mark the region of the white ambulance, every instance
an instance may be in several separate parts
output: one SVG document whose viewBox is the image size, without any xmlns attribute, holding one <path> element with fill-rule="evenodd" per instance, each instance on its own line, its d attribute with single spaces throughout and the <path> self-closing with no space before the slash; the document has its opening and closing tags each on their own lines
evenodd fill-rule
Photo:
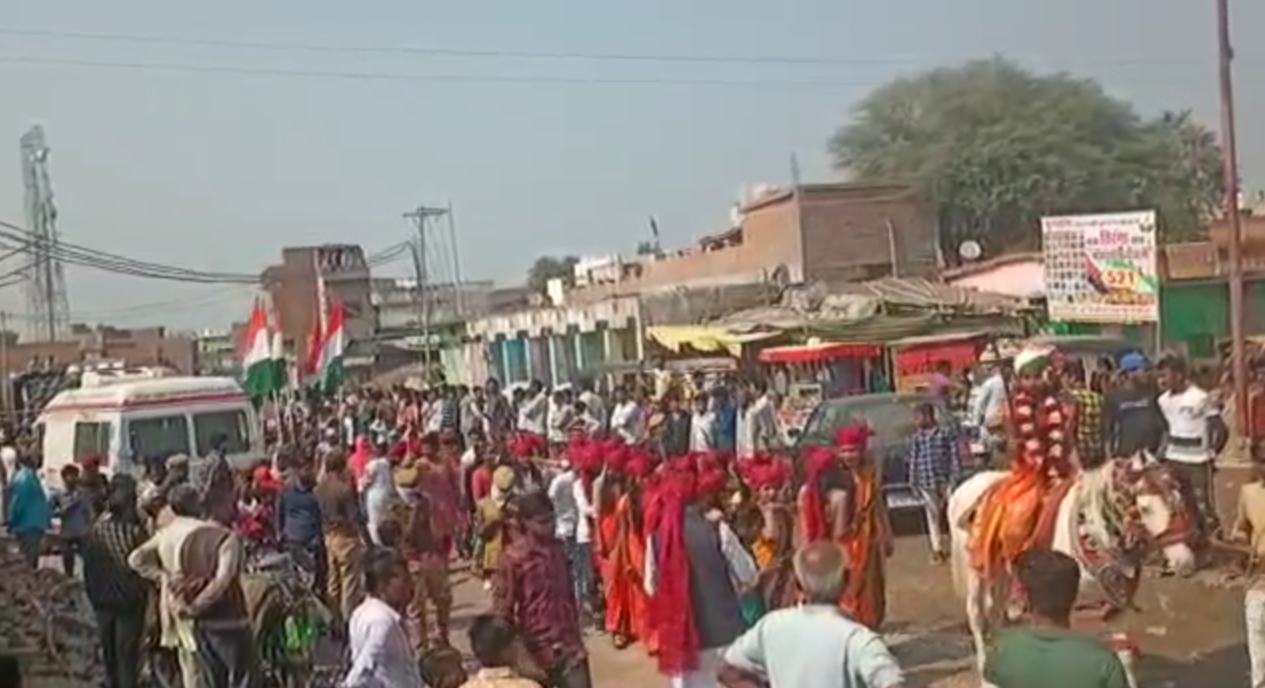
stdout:
<svg viewBox="0 0 1265 688">
<path fill-rule="evenodd" d="M 38 421 L 42 436 L 45 480 L 51 484 L 59 484 L 61 467 L 95 455 L 101 458 L 104 473 L 125 472 L 140 477 L 147 461 L 162 460 L 172 455 L 206 456 L 217 437 L 224 437 L 226 457 L 235 468 L 245 469 L 265 456 L 254 407 L 237 381 L 226 377 L 85 377 L 83 387 L 58 394 L 45 407 Z"/>
</svg>

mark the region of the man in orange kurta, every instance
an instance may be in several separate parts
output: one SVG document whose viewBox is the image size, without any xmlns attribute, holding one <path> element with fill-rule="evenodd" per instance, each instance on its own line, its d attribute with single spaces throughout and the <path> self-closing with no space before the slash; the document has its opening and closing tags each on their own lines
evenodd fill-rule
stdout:
<svg viewBox="0 0 1265 688">
<path fill-rule="evenodd" d="M 800 513 L 801 529 L 806 542 L 832 538 L 848 553 L 848 576 L 840 603 L 841 610 L 854 620 L 873 630 L 879 629 L 885 617 L 885 560 L 892 553 L 893 541 L 878 469 L 867 452 L 869 428 L 865 426 L 851 426 L 839 430 L 835 435 L 836 453 L 819 452 L 808 458 L 808 478 L 800 497 Z"/>
</svg>

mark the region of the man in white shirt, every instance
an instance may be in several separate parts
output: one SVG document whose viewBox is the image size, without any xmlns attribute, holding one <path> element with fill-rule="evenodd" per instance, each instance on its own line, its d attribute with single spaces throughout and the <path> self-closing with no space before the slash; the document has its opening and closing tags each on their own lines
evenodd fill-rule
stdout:
<svg viewBox="0 0 1265 688">
<path fill-rule="evenodd" d="M 547 431 L 546 420 L 549 399 L 542 382 L 533 379 L 526 392 L 526 398 L 519 409 L 517 426 L 519 430 L 544 437 Z"/>
<path fill-rule="evenodd" d="M 367 597 L 352 613 L 349 623 L 349 635 L 352 667 L 342 683 L 342 688 L 425 688 L 402 612 L 407 610 L 413 594 L 413 587 L 404 561 L 396 552 L 383 550 L 370 555 L 364 572 Z"/>
<path fill-rule="evenodd" d="M 570 390 L 561 389 L 554 392 L 548 408 L 548 440 L 550 444 L 559 447 L 567 442 L 571 428 L 575 419 L 575 413 Z"/>
<path fill-rule="evenodd" d="M 748 458 L 758 453 L 774 451 L 781 448 L 783 443 L 776 413 L 776 402 L 766 382 L 758 381 L 753 388 L 757 398 L 744 408 L 739 415 L 737 458 Z"/>
<path fill-rule="evenodd" d="M 622 387 L 615 391 L 615 405 L 612 410 L 610 421 L 611 432 L 621 438 L 628 444 L 639 444 L 644 437 L 645 432 L 643 415 L 640 407 Z"/>
<path fill-rule="evenodd" d="M 701 393 L 693 399 L 693 411 L 690 428 L 690 451 L 697 452 L 710 452 L 716 449 L 716 414 L 711 405 L 711 396 Z"/>
<path fill-rule="evenodd" d="M 592 380 L 584 380 L 579 383 L 580 392 L 577 398 L 578 401 L 583 403 L 588 414 L 593 418 L 597 420 L 599 425 L 598 430 L 603 429 L 607 420 L 607 416 L 604 401 L 601 396 L 594 391 L 594 385 Z"/>
<path fill-rule="evenodd" d="M 572 496 L 576 511 L 574 542 L 574 558 L 571 563 L 578 604 L 583 621 L 594 607 L 595 597 L 592 533 L 597 512 L 591 495 L 598 494 L 604 477 L 604 473 L 588 484 L 572 467 L 573 478 L 571 486 Z"/>
<path fill-rule="evenodd" d="M 806 599 L 804 604 L 770 612 L 724 651 L 719 676 L 720 683 L 727 686 L 767 685 L 771 688 L 901 688 L 906 685 L 903 672 L 879 635 L 850 619 L 839 611 L 837 604 L 845 584 L 846 558 L 843 549 L 831 541 L 818 541 L 797 552 L 793 562 L 796 578 Z"/>
<path fill-rule="evenodd" d="M 1189 381 L 1186 361 L 1177 357 L 1165 357 L 1159 361 L 1156 367 L 1161 388 L 1165 390 L 1159 397 L 1158 404 L 1166 426 L 1166 434 L 1160 451 L 1162 458 L 1188 492 L 1198 511 L 1203 534 L 1208 537 L 1218 531 L 1219 523 L 1215 502 L 1215 487 L 1213 479 L 1214 460 L 1216 453 L 1212 436 L 1215 428 L 1221 423 L 1220 411 L 1208 393 Z"/>
<path fill-rule="evenodd" d="M 555 517 L 555 532 L 567 552 L 579 608 L 583 610 L 587 608 L 587 587 L 592 579 L 591 571 L 586 573 L 586 560 L 591 567 L 590 530 L 586 516 L 581 516 L 579 503 L 583 500 L 587 513 L 593 513 L 586 497 L 582 482 L 570 462 L 564 460 L 559 473 L 552 478 L 547 490 L 547 494 L 554 507 Z M 585 551 L 581 551 L 577 538 L 581 520 L 584 521 Z"/>
<path fill-rule="evenodd" d="M 198 540 L 217 525 L 197 517 L 201 512 L 201 501 L 196 490 L 189 485 L 177 485 L 166 494 L 171 515 L 149 540 L 128 555 L 128 565 L 142 577 L 157 583 L 159 592 L 160 647 L 174 651 L 178 660 L 183 682 L 191 686 L 201 685 L 200 678 L 209 671 L 199 652 L 199 639 L 196 621 L 190 613 L 190 603 L 183 599 L 178 588 L 184 577 L 186 564 L 192 559 L 185 546 L 199 533 Z M 241 545 L 237 537 L 229 535 L 219 546 L 217 569 L 214 582 L 220 590 L 235 580 L 241 563 Z"/>
</svg>

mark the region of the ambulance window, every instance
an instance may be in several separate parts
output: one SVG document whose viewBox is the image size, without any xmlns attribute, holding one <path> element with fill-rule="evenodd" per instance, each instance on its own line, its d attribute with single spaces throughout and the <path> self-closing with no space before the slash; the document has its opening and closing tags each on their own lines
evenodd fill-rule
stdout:
<svg viewBox="0 0 1265 688">
<path fill-rule="evenodd" d="M 226 454 L 238 454 L 248 452 L 250 448 L 250 432 L 249 419 L 243 410 L 196 413 L 193 417 L 198 456 L 206 456 L 211 450 L 216 436 L 223 435 L 226 442 L 224 448 Z"/>
<path fill-rule="evenodd" d="M 93 456 L 99 456 L 103 459 L 108 458 L 111 430 L 111 425 L 107 422 L 76 422 L 74 430 L 73 459 L 77 461 Z"/>
<path fill-rule="evenodd" d="M 150 460 L 162 460 L 176 454 L 190 454 L 188 424 L 185 415 L 170 416 L 132 420 L 128 422 L 128 433 L 129 447 L 136 463 L 144 465 Z"/>
</svg>

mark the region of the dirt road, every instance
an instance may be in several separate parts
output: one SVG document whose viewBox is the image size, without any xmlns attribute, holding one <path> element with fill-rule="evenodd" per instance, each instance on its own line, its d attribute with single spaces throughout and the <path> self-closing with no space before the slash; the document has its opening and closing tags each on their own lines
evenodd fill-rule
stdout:
<svg viewBox="0 0 1265 688">
<path fill-rule="evenodd" d="M 1126 631 L 1145 653 L 1139 669 L 1142 688 L 1200 688 L 1247 685 L 1247 662 L 1243 646 L 1242 591 L 1217 584 L 1218 576 L 1205 573 L 1195 579 L 1147 577 L 1136 601 L 1140 610 L 1126 613 L 1107 625 L 1095 620 L 1077 620 L 1077 628 L 1106 637 L 1113 632 Z M 970 650 L 961 604 L 954 595 L 948 569 L 930 564 L 923 537 L 913 535 L 900 538 L 895 556 L 889 562 L 888 622 L 884 632 L 912 679 L 911 685 L 929 688 L 976 688 Z M 636 647 L 617 652 L 606 637 L 595 634 L 588 640 L 595 683 L 597 687 L 635 685 L 655 686 L 667 683 L 657 677 L 651 660 Z M 455 639 L 464 645 L 464 622 L 487 607 L 487 596 L 475 582 L 466 580 L 458 585 Z M 1230 498 L 1243 474 L 1237 471 L 1220 472 L 1221 509 L 1228 516 L 1233 504 Z"/>
</svg>

